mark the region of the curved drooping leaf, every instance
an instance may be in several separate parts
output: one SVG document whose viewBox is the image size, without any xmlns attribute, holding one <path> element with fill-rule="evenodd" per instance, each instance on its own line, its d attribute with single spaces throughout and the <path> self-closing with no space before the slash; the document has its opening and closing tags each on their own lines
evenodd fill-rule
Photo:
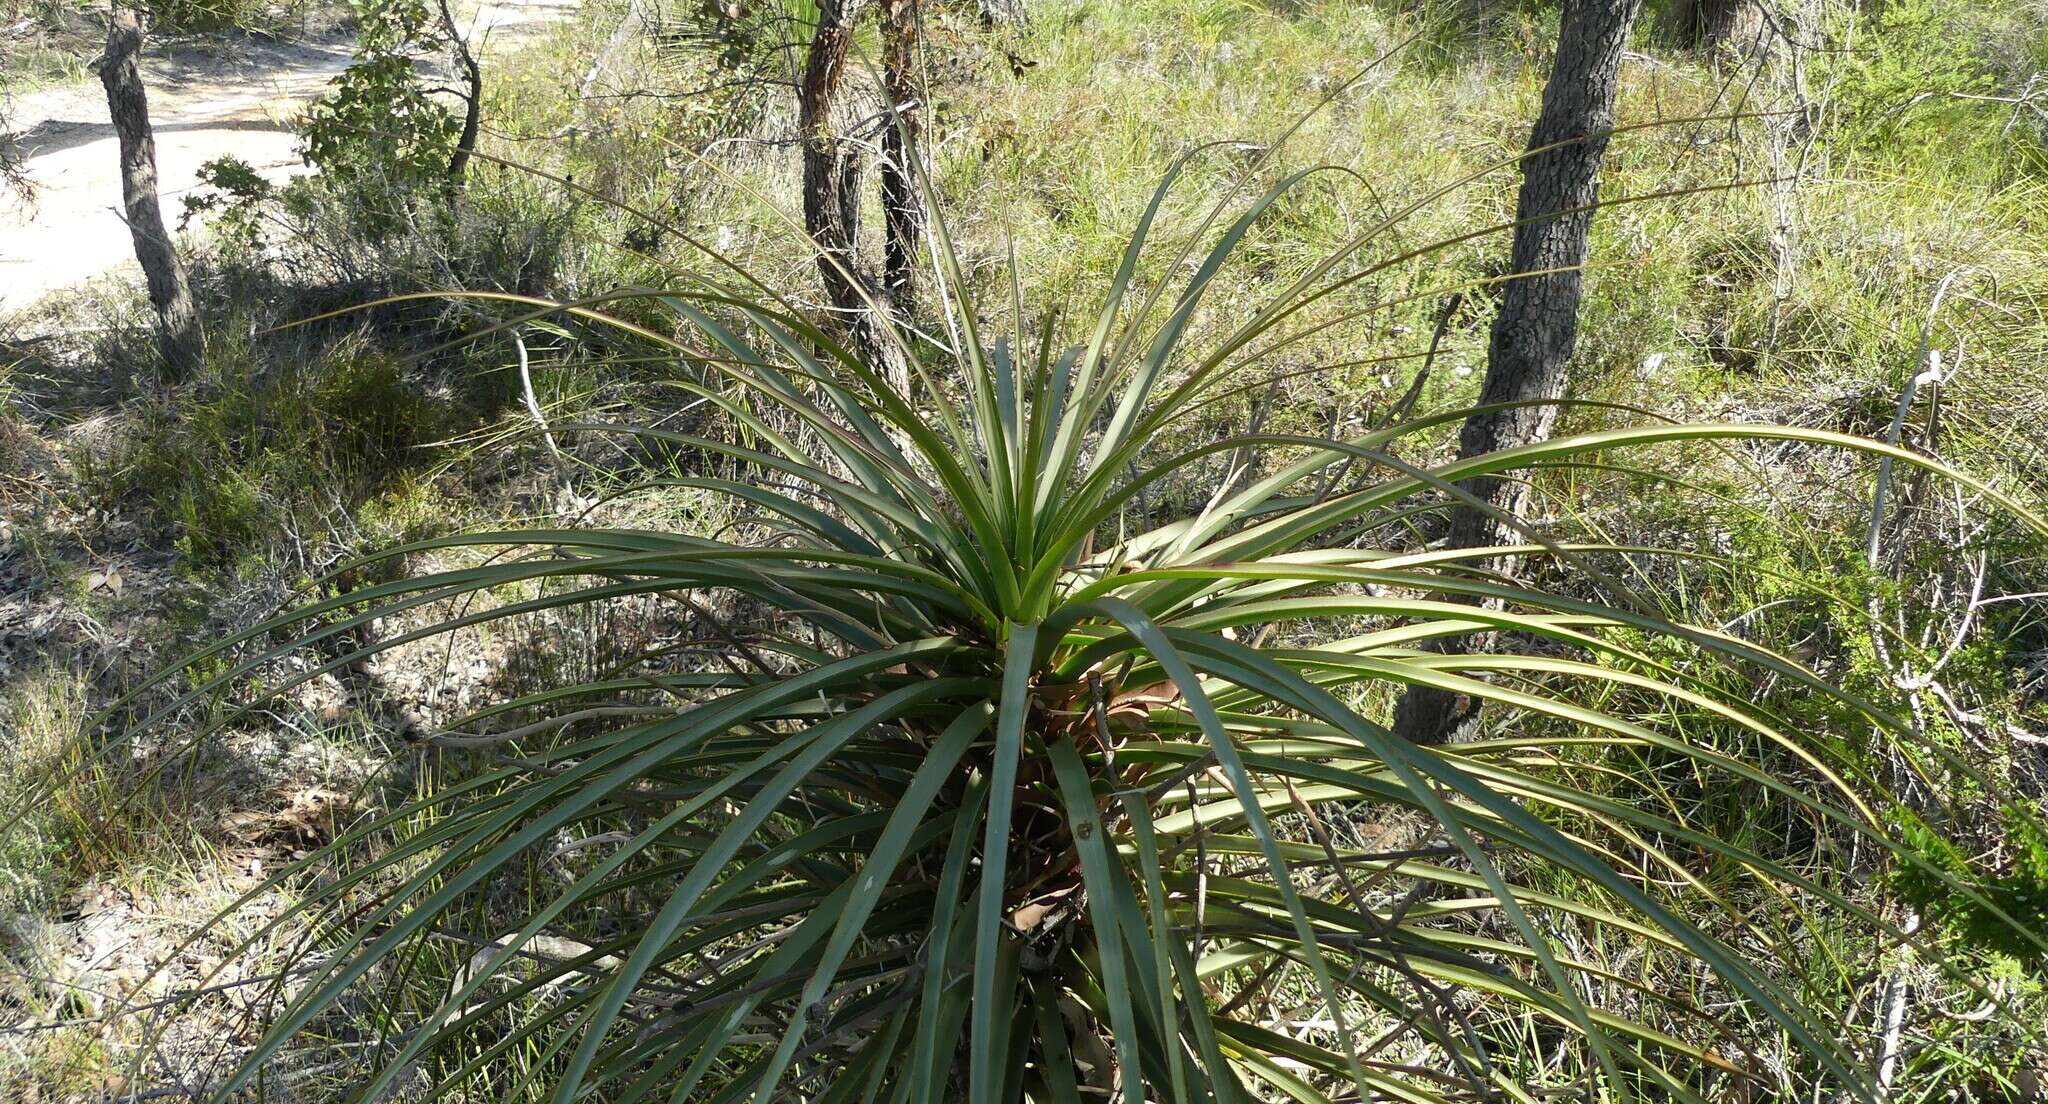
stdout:
<svg viewBox="0 0 2048 1104">
<path fill-rule="evenodd" d="M 284 655 L 326 647 L 272 692 L 430 636 L 647 594 L 725 610 L 709 643 L 487 706 L 436 740 L 452 754 L 496 755 L 463 779 L 338 839 L 306 865 L 346 864 L 247 939 L 310 922 L 321 951 L 217 1099 L 251 1087 L 303 1032 L 377 1006 L 388 1027 L 358 1097 L 372 1100 L 418 1073 L 441 1099 L 480 1086 L 560 1101 L 975 1100 L 1543 1099 L 1569 1084 L 1594 1097 L 1706 1100 L 1717 1077 L 1780 1087 L 1753 1049 L 1759 1022 L 1791 1043 L 1809 1077 L 1868 1099 L 1867 1062 L 1785 971 L 1801 952 L 1749 922 L 1753 900 L 1904 939 L 1856 888 L 1763 847 L 1717 836 L 1602 755 L 1654 751 L 1708 783 L 1740 787 L 1969 897 L 2035 948 L 2048 934 L 1892 840 L 1878 815 L 1888 795 L 1840 754 L 1843 742 L 1882 734 L 1969 769 L 1910 724 L 1761 645 L 1676 617 L 1604 573 L 1600 558 L 1648 550 L 1545 538 L 1515 548 L 1398 553 L 1356 546 L 1359 535 L 1462 496 L 1461 479 L 1554 465 L 1624 465 L 1617 452 L 1746 438 L 1855 450 L 1955 479 L 2039 535 L 2048 523 L 1993 487 L 1905 450 L 1818 430 L 1662 424 L 1587 433 L 1448 464 L 1404 458 L 1405 438 L 1463 415 L 1449 411 L 1337 441 L 1274 433 L 1180 440 L 1189 413 L 1256 364 L 1256 343 L 1344 284 L 1364 237 L 1317 265 L 1208 349 L 1187 348 L 1208 284 L 1297 174 L 1257 199 L 1212 242 L 1177 295 L 1137 274 L 1172 178 L 1153 197 L 1099 306 L 1069 335 L 1056 315 L 988 342 L 941 218 L 935 232 L 963 348 L 949 351 L 886 326 L 938 407 L 894 393 L 861 355 L 781 302 L 712 285 L 562 306 L 590 326 L 627 297 L 668 310 L 684 335 L 617 323 L 676 358 L 676 385 L 719 413 L 713 431 L 557 425 L 556 433 L 620 432 L 725 466 L 642 483 L 726 497 L 751 522 L 715 536 L 581 527 L 439 538 L 375 557 L 472 554 L 477 562 L 355 590 L 281 615 L 193 657 L 201 678 L 138 723 L 148 729 L 274 670 Z M 1447 748 L 1409 746 L 1377 719 L 1392 692 L 1415 683 L 1467 693 L 1516 721 L 1506 737 Z M 1130 505 L 1208 458 L 1249 449 L 1269 458 L 1255 477 L 1175 516 L 1132 518 Z M 1837 703 L 1849 732 L 1804 731 L 1726 688 L 1728 671 L 1774 676 Z M 528 876 L 567 833 L 612 847 L 572 880 Z M 1475 569 L 1497 556 L 1541 557 L 1583 585 L 1548 589 Z M 1465 655 L 1422 647 L 1497 630 L 1544 642 L 1541 654 Z M 1374 849 L 1359 825 L 1404 817 L 1424 828 L 1415 846 Z M 446 977 L 420 967 L 437 938 L 488 948 Z M 1693 729 L 1738 731 L 1787 765 L 1743 759 Z M 364 645 L 354 632 L 403 617 L 427 622 Z M 1665 987 L 1707 976 L 1712 1003 Z M 1633 965 L 1600 954 L 1609 939 L 1631 946 Z M 553 304 L 503 296 L 528 317 Z M 1660 726 L 1652 708 L 1697 722 Z"/>
</svg>

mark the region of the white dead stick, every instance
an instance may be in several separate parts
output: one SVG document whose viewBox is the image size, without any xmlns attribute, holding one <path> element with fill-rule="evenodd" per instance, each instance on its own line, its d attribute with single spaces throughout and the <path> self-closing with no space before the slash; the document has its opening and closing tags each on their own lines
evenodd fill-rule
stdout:
<svg viewBox="0 0 2048 1104">
<path fill-rule="evenodd" d="M 565 465 L 565 457 L 553 436 L 536 395 L 530 373 L 529 355 L 522 338 L 515 332 L 513 339 L 517 353 L 519 373 L 524 400 L 530 414 L 538 426 L 549 451 L 558 466 Z"/>
<path fill-rule="evenodd" d="M 1975 271 L 1967 266 L 1948 272 L 1937 285 L 1928 310 L 1914 364 L 1926 364 L 1925 368 L 1909 380 L 1902 394 L 1886 436 L 1886 443 L 1897 446 L 1913 402 L 1920 387 L 1945 383 L 1946 376 L 1939 351 L 1933 348 L 1935 327 L 1946 298 L 1953 284 L 1961 277 Z M 1866 540 L 1866 560 L 1873 567 L 1878 565 L 1885 503 L 1893 468 L 1893 460 L 1889 456 L 1881 458 L 1873 498 L 1871 518 Z M 1955 362 L 1949 367 L 1948 372 L 1960 371 L 1962 352 L 1959 343 Z M 1995 277 L 1985 274 L 1995 293 L 1997 284 Z"/>
<path fill-rule="evenodd" d="M 1924 386 L 1939 384 L 1943 379 L 1941 351 L 1927 350 L 1924 357 L 1928 367 L 1911 378 L 1902 392 L 1893 420 L 1886 435 L 1886 443 L 1897 447 L 1903 430 L 1903 426 L 1919 389 Z M 1893 458 L 1887 455 L 1880 459 L 1866 543 L 1866 554 L 1869 565 L 1875 568 L 1879 563 L 1881 535 L 1887 495 L 1893 469 Z"/>
<path fill-rule="evenodd" d="M 1911 954 L 1910 944 L 1900 948 L 1897 961 L 1881 995 L 1883 1019 L 1876 1074 L 1876 1092 L 1879 1100 L 1888 1100 L 1891 1086 L 1898 1068 L 1908 985 L 1905 973 Z M 1901 931 L 1908 938 L 1919 929 L 1918 913 L 1909 913 Z"/>
<path fill-rule="evenodd" d="M 510 933 L 490 942 L 470 957 L 464 965 L 453 972 L 449 981 L 450 1000 L 465 989 L 479 973 L 495 968 L 504 960 L 516 955 L 522 955 L 548 965 L 559 965 L 589 954 L 593 949 L 590 945 L 574 939 L 536 934 L 521 941 L 516 933 Z M 601 977 L 603 972 L 617 967 L 621 961 L 615 955 L 604 955 L 570 972 Z M 462 1021 L 489 1002 L 477 1002 L 464 1007 L 454 1008 L 438 1021 L 437 1026 L 444 1027 Z M 539 987 L 540 991 L 556 988 L 570 979 L 566 974 L 548 980 Z"/>
</svg>

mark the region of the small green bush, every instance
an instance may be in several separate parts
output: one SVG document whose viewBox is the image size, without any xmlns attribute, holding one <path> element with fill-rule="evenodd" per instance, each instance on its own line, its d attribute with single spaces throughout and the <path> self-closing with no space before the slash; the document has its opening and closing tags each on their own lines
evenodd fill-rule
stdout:
<svg viewBox="0 0 2048 1104">
<path fill-rule="evenodd" d="M 1815 62 L 1838 117 L 1834 140 L 1867 149 L 1881 145 L 1932 143 L 1948 145 L 1950 154 L 1961 153 L 1952 146 L 1959 131 L 1973 136 L 1981 130 L 1956 124 L 1984 111 L 1983 105 L 1957 99 L 1957 95 L 1981 95 L 1992 91 L 1996 81 L 1979 48 L 1981 8 L 1951 0 L 1888 0 L 1868 15 L 1845 11 L 1838 19 L 1862 21 L 1860 27 L 1840 23 L 1832 28 L 1835 40 L 1849 45 L 1842 53 L 1821 53 Z"/>
<path fill-rule="evenodd" d="M 333 83 L 333 90 L 308 108 L 300 128 L 303 156 L 333 182 L 348 188 L 362 219 L 362 233 L 371 240 L 405 226 L 407 213 L 424 203 L 430 205 L 445 194 L 448 166 L 462 126 L 450 107 L 429 94 L 415 62 L 420 55 L 445 49 L 449 42 L 437 10 L 424 0 L 350 0 L 359 31 L 354 62 Z"/>
<path fill-rule="evenodd" d="M 2016 936 L 2017 924 L 2048 915 L 2048 831 L 2044 831 L 2040 810 L 2015 802 L 2000 810 L 1998 834 L 2004 855 L 1989 862 L 1973 858 L 1916 814 L 1901 809 L 1895 816 L 1901 837 L 1925 862 L 1899 869 L 1892 882 L 1903 899 L 1937 930 L 1973 949 L 1995 953 L 2038 964 L 2048 961 L 2041 947 Z"/>
<path fill-rule="evenodd" d="M 140 502 L 173 536 L 182 558 L 195 567 L 224 567 L 267 544 L 290 525 L 306 537 L 323 532 L 335 520 L 330 511 L 362 502 L 414 459 L 412 452 L 445 425 L 445 407 L 429 401 L 404 379 L 399 361 L 381 354 L 352 350 L 308 364 L 254 372 L 247 346 L 225 341 L 212 351 L 209 376 L 197 387 L 143 406 L 130 430 L 103 455 L 88 456 L 84 472 L 88 488 L 112 501 Z"/>
</svg>

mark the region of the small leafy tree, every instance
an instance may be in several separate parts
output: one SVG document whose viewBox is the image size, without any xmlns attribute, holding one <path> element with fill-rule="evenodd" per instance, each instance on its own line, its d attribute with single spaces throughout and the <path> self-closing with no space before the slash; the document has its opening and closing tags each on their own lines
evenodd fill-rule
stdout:
<svg viewBox="0 0 2048 1104">
<path fill-rule="evenodd" d="M 181 231 L 186 229 L 194 219 L 209 219 L 215 239 L 230 249 L 255 251 L 263 244 L 262 223 L 280 189 L 246 161 L 231 155 L 204 162 L 198 170 L 198 188 L 182 197 Z"/>
<path fill-rule="evenodd" d="M 372 236 L 395 229 L 406 211 L 423 200 L 439 197 L 463 132 L 463 121 L 423 83 L 414 63 L 418 54 L 448 50 L 454 33 L 438 8 L 423 0 L 350 0 L 359 28 L 355 60 L 333 83 L 332 91 L 309 107 L 300 128 L 303 157 L 332 181 L 351 190 Z"/>
</svg>

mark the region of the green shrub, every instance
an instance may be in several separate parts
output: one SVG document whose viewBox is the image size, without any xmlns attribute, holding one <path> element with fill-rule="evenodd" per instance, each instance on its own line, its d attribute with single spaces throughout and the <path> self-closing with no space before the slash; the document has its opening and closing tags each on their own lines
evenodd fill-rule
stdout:
<svg viewBox="0 0 2048 1104">
<path fill-rule="evenodd" d="M 141 6 L 148 13 L 154 31 L 169 34 L 216 34 L 238 32 L 266 35 L 305 29 L 315 17 L 329 16 L 342 5 L 329 0 L 141 0 Z"/>
<path fill-rule="evenodd" d="M 428 400 L 404 378 L 396 359 L 352 348 L 307 364 L 285 364 L 266 370 L 249 367 L 264 360 L 228 331 L 210 352 L 209 375 L 194 388 L 140 407 L 130 428 L 103 454 L 87 454 L 82 474 L 87 488 L 103 501 L 142 503 L 171 534 L 182 557 L 194 567 L 224 567 L 268 546 L 280 533 L 297 528 L 300 539 L 315 538 L 338 520 L 333 510 L 361 503 L 417 458 L 412 453 L 446 425 L 446 407 Z"/>
<path fill-rule="evenodd" d="M 1897 814 L 1901 838 L 1925 863 L 1900 869 L 1894 883 L 1901 895 L 1930 924 L 1976 951 L 2001 954 L 2038 964 L 2043 961 L 2042 949 L 2017 936 L 2009 917 L 2048 917 L 2048 832 L 2044 832 L 2039 809 L 2015 802 L 2001 809 L 1999 839 L 2004 856 L 1987 869 L 1917 815 L 1904 811 Z"/>
<path fill-rule="evenodd" d="M 309 107 L 299 128 L 304 158 L 337 186 L 346 187 L 361 216 L 364 237 L 373 240 L 405 226 L 407 212 L 424 203 L 430 206 L 447 193 L 449 165 L 462 125 L 448 106 L 431 95 L 415 64 L 418 55 L 445 50 L 449 44 L 439 13 L 427 0 L 350 0 L 359 27 L 354 61 L 332 84 L 332 91 Z"/>
<path fill-rule="evenodd" d="M 1425 469 L 1399 459 L 1405 441 L 1461 418 L 1459 410 L 1338 441 L 1279 433 L 1211 438 L 1189 431 L 1203 403 L 1255 375 L 1322 294 L 1348 281 L 1363 235 L 1256 304 L 1231 303 L 1223 337 L 1197 347 L 1187 336 L 1216 274 L 1292 180 L 1280 183 L 1157 286 L 1133 282 L 1163 184 L 1099 305 L 1066 330 L 1017 289 L 1013 331 L 997 337 L 936 222 L 958 356 L 892 331 L 928 402 L 917 405 L 757 278 L 645 296 L 689 335 L 669 341 L 677 385 L 719 415 L 705 430 L 604 428 L 686 461 L 650 486 L 728 497 L 753 515 L 709 538 L 651 529 L 572 528 L 445 538 L 384 552 L 344 571 L 415 553 L 473 551 L 473 564 L 357 590 L 280 616 L 194 656 L 217 671 L 139 725 L 143 730 L 312 646 L 274 692 L 366 659 L 386 645 L 333 646 L 373 619 L 441 618 L 403 639 L 659 594 L 683 610 L 684 647 L 487 706 L 431 740 L 487 758 L 308 861 L 344 863 L 268 926 L 332 919 L 287 1004 L 215 1099 L 253 1087 L 289 1044 L 358 1008 L 388 1041 L 356 1095 L 373 1100 L 417 1071 L 422 1094 L 598 1100 L 1061 1100 L 1440 1099 L 1468 1091 L 1523 1099 L 1537 1090 L 1695 1101 L 1721 1089 L 1802 1097 L 1822 1084 L 1874 1099 L 1867 1068 L 1841 1036 L 1837 987 L 1807 981 L 1813 958 L 1903 935 L 1869 904 L 1860 874 L 1785 858 L 1797 836 L 1886 854 L 1989 910 L 2019 945 L 2048 948 L 2048 935 L 1883 825 L 1888 792 L 1844 753 L 1869 738 L 1924 745 L 1924 733 L 1792 660 L 1717 629 L 1666 620 L 1596 568 L 1600 548 L 1523 547 L 1558 588 L 1502 580 L 1477 566 L 1499 550 L 1398 553 L 1362 541 L 1485 472 L 1592 464 L 1615 451 L 1744 437 L 1881 453 L 1885 448 L 1828 431 L 1756 426 L 1664 426 L 1575 437 Z M 1514 719 L 1498 737 L 1439 750 L 1405 744 L 1374 716 L 1395 690 L 1418 683 L 1488 699 Z M 1673 781 L 1770 804 L 1778 838 L 1717 836 L 1670 796 Z M 1160 519 L 1132 509 L 1151 490 L 1221 455 L 1251 456 L 1248 473 L 1193 510 Z M 1797 727 L 1751 699 L 1756 678 L 1782 681 L 1831 706 L 1824 729 Z M 1422 645 L 1504 628 L 1544 642 L 1529 653 L 1465 655 Z M 1631 777 L 1583 755 L 1588 745 L 1655 753 L 1663 766 Z M 1942 471 L 2047 535 L 2048 525 L 1981 483 L 1895 449 L 1895 461 Z M 1715 727 L 1737 730 L 1772 758 L 1725 752 Z M 1821 947 L 1757 901 L 1782 902 L 1798 928 L 1846 933 Z M 1424 825 L 1415 847 L 1383 843 L 1387 824 Z M 442 940 L 494 947 L 461 963 Z"/>
<path fill-rule="evenodd" d="M 1888 0 L 1867 16 L 1845 9 L 1839 20 L 1861 20 L 1861 26 L 1842 24 L 1829 28 L 1845 50 L 1820 54 L 1819 75 L 1840 117 L 1833 137 L 1860 148 L 1918 143 L 1944 146 L 1949 157 L 1963 153 L 1953 145 L 1958 129 L 1975 137 L 1980 129 L 1957 125 L 1986 110 L 1983 104 L 1956 99 L 1960 95 L 1983 95 L 1994 90 L 1995 80 L 1978 47 L 1980 9 L 1954 0 Z"/>
</svg>

